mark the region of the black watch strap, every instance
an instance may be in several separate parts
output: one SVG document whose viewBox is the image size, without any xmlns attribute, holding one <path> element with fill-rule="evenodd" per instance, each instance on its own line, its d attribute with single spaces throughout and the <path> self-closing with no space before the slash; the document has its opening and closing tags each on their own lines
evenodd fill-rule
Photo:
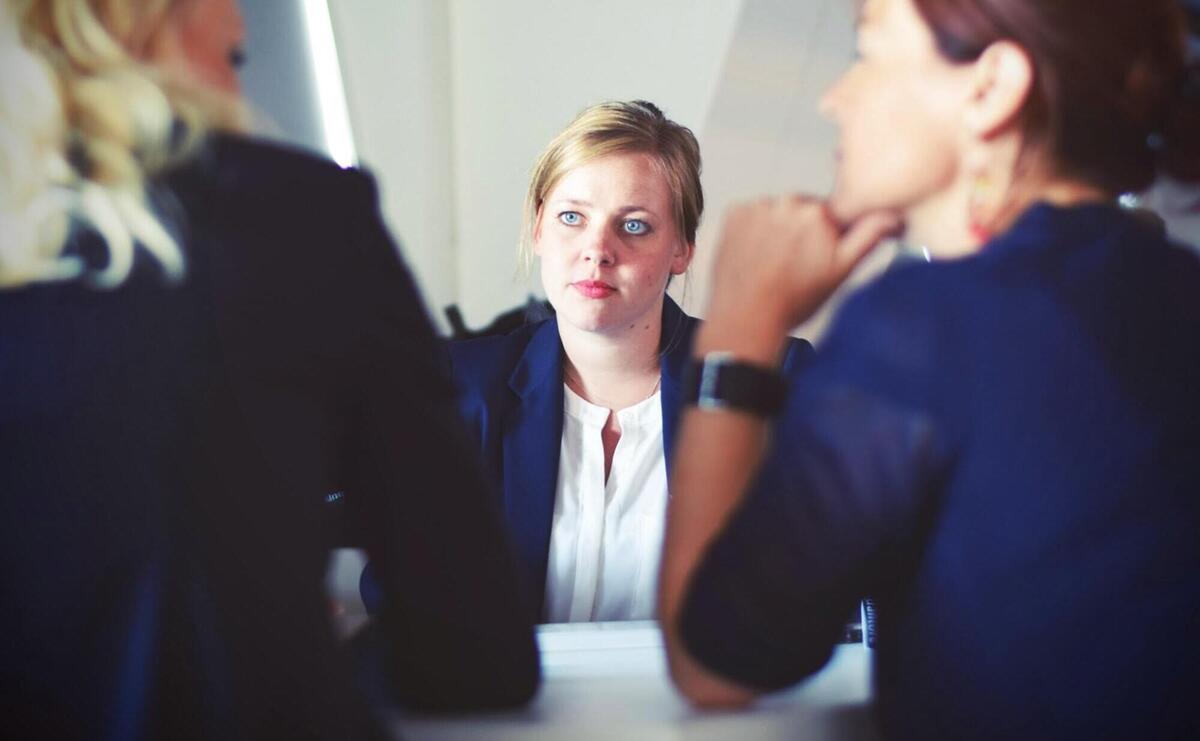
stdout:
<svg viewBox="0 0 1200 741">
<path fill-rule="evenodd" d="M 766 417 L 775 415 L 782 409 L 787 390 L 787 384 L 783 376 L 775 369 L 738 361 L 728 352 L 712 352 L 699 359 L 692 359 L 685 370 L 683 377 L 684 402 L 703 408 L 724 408 L 743 411 Z"/>
</svg>

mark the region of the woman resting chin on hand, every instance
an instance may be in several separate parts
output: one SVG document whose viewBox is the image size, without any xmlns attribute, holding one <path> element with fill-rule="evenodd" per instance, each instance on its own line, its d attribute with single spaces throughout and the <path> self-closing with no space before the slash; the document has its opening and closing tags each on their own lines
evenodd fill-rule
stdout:
<svg viewBox="0 0 1200 741">
<path fill-rule="evenodd" d="M 1200 682 L 1200 644 L 1176 638 L 1190 632 L 1200 606 L 1199 391 L 1193 376 L 1200 359 L 1200 263 L 1115 202 L 1119 193 L 1143 191 L 1161 168 L 1195 173 L 1196 128 L 1200 72 L 1185 63 L 1184 22 L 1174 0 L 1129 3 L 1124 0 L 865 0 L 858 29 L 858 59 L 821 101 L 840 131 L 837 183 L 828 201 L 783 197 L 736 208 L 726 216 L 709 319 L 697 335 L 693 360 L 716 385 L 731 367 L 769 380 L 786 330 L 812 313 L 881 237 L 903 223 L 905 238 L 935 258 L 890 271 L 844 304 L 815 360 L 781 403 L 768 410 L 703 402 L 682 416 L 660 587 L 660 608 L 673 678 L 683 694 L 702 705 L 736 705 L 799 681 L 826 663 L 846 612 L 867 593 L 877 605 L 876 702 L 885 736 L 900 738 L 1175 738 L 1196 733 L 1193 699 Z M 787 467 L 759 466 L 767 432 Z"/>
</svg>

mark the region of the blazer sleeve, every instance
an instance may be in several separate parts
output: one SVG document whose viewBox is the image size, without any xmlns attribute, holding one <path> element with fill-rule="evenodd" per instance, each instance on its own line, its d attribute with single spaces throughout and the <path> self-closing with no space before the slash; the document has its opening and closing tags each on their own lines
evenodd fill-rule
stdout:
<svg viewBox="0 0 1200 741">
<path fill-rule="evenodd" d="M 895 582 L 912 561 L 916 546 L 931 517 L 932 493 L 953 452 L 932 374 L 917 359 L 939 359 L 938 342 L 910 296 L 891 290 L 866 291 L 846 306 L 827 342 L 792 386 L 785 408 L 772 430 L 771 451 L 749 490 L 705 555 L 690 584 L 681 619 L 682 637 L 690 652 L 712 670 L 749 686 L 769 691 L 792 685 L 825 664 L 857 600 Z"/>
<path fill-rule="evenodd" d="M 382 223 L 372 179 L 358 173 L 346 174 L 347 222 L 351 237 L 343 260 L 352 267 L 353 287 L 346 295 L 357 340 L 349 438 L 344 477 L 354 511 L 350 512 L 385 597 L 372 638 L 384 649 L 389 683 L 403 705 L 435 710 L 498 707 L 524 703 L 535 693 L 541 677 L 532 621 L 520 600 L 516 565 L 496 504 L 456 410 L 453 387 L 447 376 L 444 351 L 433 331 L 415 285 Z"/>
</svg>

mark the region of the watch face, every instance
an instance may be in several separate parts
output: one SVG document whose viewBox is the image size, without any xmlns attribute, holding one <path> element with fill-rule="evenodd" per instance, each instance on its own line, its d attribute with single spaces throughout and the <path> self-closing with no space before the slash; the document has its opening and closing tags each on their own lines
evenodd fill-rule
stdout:
<svg viewBox="0 0 1200 741">
<path fill-rule="evenodd" d="M 693 361 L 684 376 L 685 401 L 696 404 L 700 409 L 725 409 L 743 411 L 762 416 L 772 416 L 781 409 L 786 392 L 786 382 L 778 370 L 735 361 L 731 353 L 721 352 L 707 354 L 701 361 Z"/>
</svg>

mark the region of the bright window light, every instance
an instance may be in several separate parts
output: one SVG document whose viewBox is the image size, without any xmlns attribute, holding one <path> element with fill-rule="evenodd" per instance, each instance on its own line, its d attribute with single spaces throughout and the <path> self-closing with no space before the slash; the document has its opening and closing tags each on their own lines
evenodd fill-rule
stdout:
<svg viewBox="0 0 1200 741">
<path fill-rule="evenodd" d="M 302 0 L 307 37 L 312 55 L 323 134 L 327 150 L 332 158 L 341 166 L 350 167 L 358 163 L 350 122 L 340 65 L 327 0 Z"/>
</svg>

